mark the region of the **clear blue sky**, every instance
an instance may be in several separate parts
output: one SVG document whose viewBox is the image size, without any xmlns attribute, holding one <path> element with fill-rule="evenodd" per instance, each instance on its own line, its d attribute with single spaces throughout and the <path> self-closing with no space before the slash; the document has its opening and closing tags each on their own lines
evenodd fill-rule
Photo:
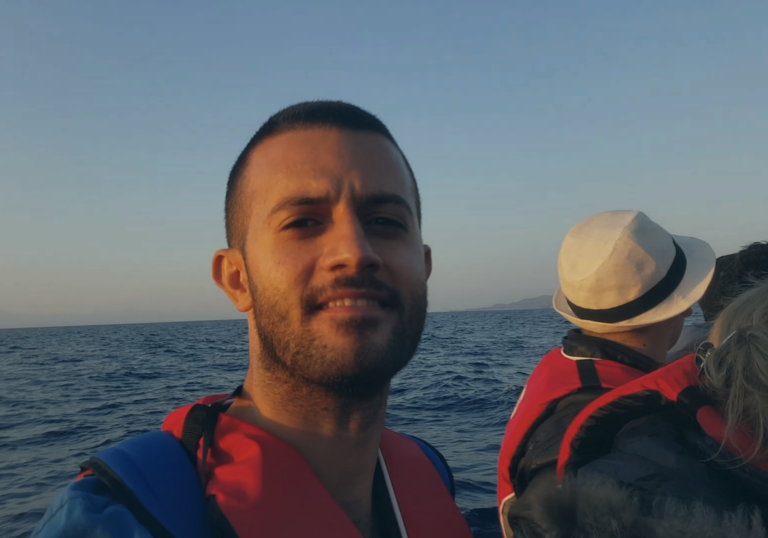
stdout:
<svg viewBox="0 0 768 538">
<path fill-rule="evenodd" d="M 429 285 L 432 311 L 476 307 L 554 292 L 558 246 L 569 227 L 588 215 L 610 209 L 639 208 L 673 233 L 702 237 L 722 255 L 752 241 L 768 239 L 768 3 L 764 1 L 514 2 L 288 2 L 105 2 L 5 1 L 0 8 L 0 326 L 218 319 L 239 316 L 209 277 L 210 256 L 223 244 L 223 199 L 227 172 L 249 137 L 272 112 L 300 100 L 323 98 L 345 99 L 373 111 L 387 123 L 414 166 L 423 196 L 425 240 L 434 248 L 435 271 Z"/>
</svg>

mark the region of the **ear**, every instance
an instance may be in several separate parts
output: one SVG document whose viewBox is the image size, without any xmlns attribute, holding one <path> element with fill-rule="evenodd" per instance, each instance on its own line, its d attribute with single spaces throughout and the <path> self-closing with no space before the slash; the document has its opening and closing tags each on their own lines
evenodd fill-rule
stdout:
<svg viewBox="0 0 768 538">
<path fill-rule="evenodd" d="M 424 257 L 426 274 L 427 280 L 430 276 L 432 271 L 432 260 L 431 247 L 425 244 L 423 245 L 424 251 Z"/>
<path fill-rule="evenodd" d="M 224 291 L 238 311 L 245 313 L 251 311 L 253 307 L 248 278 L 244 260 L 240 251 L 235 249 L 223 249 L 215 252 L 212 262 L 212 277 L 217 286 Z"/>
</svg>

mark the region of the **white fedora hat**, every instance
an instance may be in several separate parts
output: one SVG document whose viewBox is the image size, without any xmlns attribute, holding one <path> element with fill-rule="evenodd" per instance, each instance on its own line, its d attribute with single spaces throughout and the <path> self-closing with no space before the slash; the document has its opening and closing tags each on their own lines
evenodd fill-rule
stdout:
<svg viewBox="0 0 768 538">
<path fill-rule="evenodd" d="M 576 225 L 568 232 L 561 247 L 558 261 L 559 287 L 553 299 L 553 305 L 556 311 L 577 326 L 598 333 L 620 332 L 654 324 L 671 318 L 685 311 L 702 297 L 713 275 L 716 257 L 714 252 L 706 242 L 694 238 L 671 235 L 640 211 L 610 211 L 587 218 Z"/>
</svg>

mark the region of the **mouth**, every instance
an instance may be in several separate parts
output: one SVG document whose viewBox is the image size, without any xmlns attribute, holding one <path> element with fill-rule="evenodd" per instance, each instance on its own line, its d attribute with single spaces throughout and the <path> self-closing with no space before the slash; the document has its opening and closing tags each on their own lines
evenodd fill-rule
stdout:
<svg viewBox="0 0 768 538">
<path fill-rule="evenodd" d="M 379 301 L 371 299 L 364 299 L 344 298 L 330 301 L 320 305 L 319 310 L 325 310 L 343 307 L 382 307 L 382 303 Z"/>
<path fill-rule="evenodd" d="M 309 316 L 314 315 L 357 318 L 361 317 L 372 318 L 400 312 L 402 305 L 402 301 L 398 292 L 390 286 L 371 276 L 362 275 L 353 277 L 340 277 L 327 285 L 309 288 L 302 301 L 305 314 Z"/>
<path fill-rule="evenodd" d="M 354 290 L 347 290 L 345 291 L 338 291 L 320 298 L 314 309 L 316 311 L 330 313 L 368 314 L 382 311 L 390 306 L 390 302 L 384 294 L 375 292 Z"/>
</svg>

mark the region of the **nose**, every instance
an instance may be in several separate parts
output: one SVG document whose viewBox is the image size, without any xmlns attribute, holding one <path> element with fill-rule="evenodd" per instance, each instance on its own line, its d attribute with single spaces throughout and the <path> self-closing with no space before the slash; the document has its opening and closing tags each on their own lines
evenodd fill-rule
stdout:
<svg viewBox="0 0 768 538">
<path fill-rule="evenodd" d="M 371 244 L 363 226 L 357 215 L 349 215 L 335 219 L 329 231 L 326 235 L 326 246 L 322 262 L 323 268 L 329 271 L 352 274 L 369 273 L 375 273 L 382 267 L 381 259 Z"/>
</svg>

